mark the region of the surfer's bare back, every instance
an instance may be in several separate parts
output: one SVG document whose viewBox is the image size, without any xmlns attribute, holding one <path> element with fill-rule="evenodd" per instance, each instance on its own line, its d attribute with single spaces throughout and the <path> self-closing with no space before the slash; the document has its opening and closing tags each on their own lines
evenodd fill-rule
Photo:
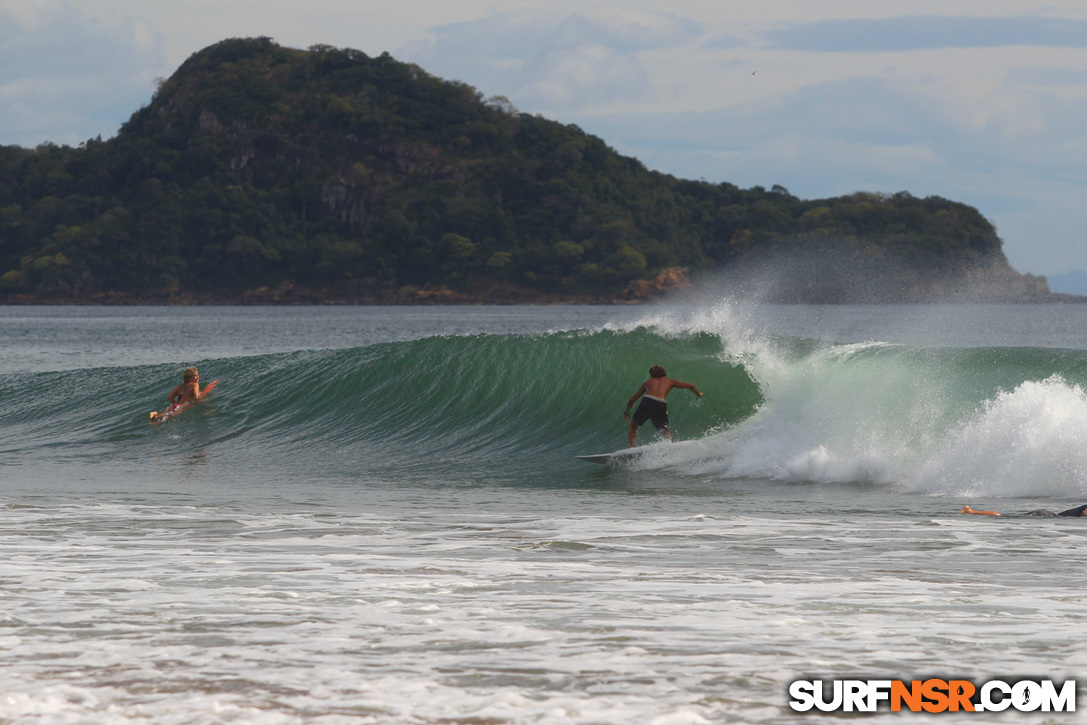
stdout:
<svg viewBox="0 0 1087 725">
<path fill-rule="evenodd" d="M 639 397 L 644 396 L 631 421 L 628 431 L 629 447 L 634 447 L 637 429 L 648 420 L 652 421 L 656 429 L 666 438 L 670 438 L 669 422 L 667 410 L 666 397 L 673 388 L 689 389 L 701 399 L 702 395 L 693 384 L 682 382 L 666 377 L 666 370 L 661 365 L 653 365 L 649 370 L 650 378 L 640 386 L 628 402 L 624 414 L 624 419 L 630 418 L 630 409 Z"/>
</svg>

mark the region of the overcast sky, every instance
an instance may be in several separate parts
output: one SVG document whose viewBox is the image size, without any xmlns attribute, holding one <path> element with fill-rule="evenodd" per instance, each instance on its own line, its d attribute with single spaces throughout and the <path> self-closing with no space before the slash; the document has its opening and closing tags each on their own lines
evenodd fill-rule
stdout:
<svg viewBox="0 0 1087 725">
<path fill-rule="evenodd" d="M 861 190 L 936 195 L 972 204 L 996 224 L 1012 266 L 1022 272 L 1052 275 L 1087 267 L 1087 4 L 1079 0 L 671 0 L 664 2 L 621 0 L 0 0 L 0 144 L 79 143 L 95 136 L 111 137 L 132 113 L 150 100 L 157 77 L 168 77 L 189 55 L 223 38 L 269 36 L 282 45 L 301 48 L 322 43 L 417 63 L 436 76 L 468 82 L 487 96 L 504 94 L 520 110 L 579 125 L 647 166 L 686 178 L 731 182 L 744 187 L 782 185 L 801 198 L 836 196 Z"/>
</svg>

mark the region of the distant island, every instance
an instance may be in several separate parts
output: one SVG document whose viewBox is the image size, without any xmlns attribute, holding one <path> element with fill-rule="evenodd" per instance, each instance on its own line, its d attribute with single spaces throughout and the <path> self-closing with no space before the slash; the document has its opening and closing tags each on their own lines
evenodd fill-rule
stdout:
<svg viewBox="0 0 1087 725">
<path fill-rule="evenodd" d="M 726 290 L 778 302 L 1056 301 L 1044 279 L 1012 270 L 994 226 L 971 206 L 937 197 L 865 192 L 819 200 L 800 200 L 782 187 L 742 189 L 732 184 L 685 180 L 651 170 L 577 127 L 519 112 L 503 97 L 488 97 L 466 84 L 438 79 L 415 65 L 327 46 L 291 50 L 264 38 L 223 40 L 191 56 L 109 140 L 92 139 L 78 146 L 0 147 L 0 303 L 352 303 L 356 304 L 610 302 L 641 302 L 709 278 Z"/>
</svg>

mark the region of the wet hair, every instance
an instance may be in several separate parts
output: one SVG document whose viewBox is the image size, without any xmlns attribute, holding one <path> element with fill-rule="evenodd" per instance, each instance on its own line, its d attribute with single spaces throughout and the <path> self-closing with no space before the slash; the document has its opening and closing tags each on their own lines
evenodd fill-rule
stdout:
<svg viewBox="0 0 1087 725">
<path fill-rule="evenodd" d="M 198 371 L 196 367 L 188 367 L 183 372 L 183 380 L 188 381 L 198 376 Z"/>
<path fill-rule="evenodd" d="M 649 368 L 649 372 L 650 376 L 655 378 L 662 377 L 666 377 L 666 372 L 663 366 L 659 365 L 654 365 Z"/>
</svg>

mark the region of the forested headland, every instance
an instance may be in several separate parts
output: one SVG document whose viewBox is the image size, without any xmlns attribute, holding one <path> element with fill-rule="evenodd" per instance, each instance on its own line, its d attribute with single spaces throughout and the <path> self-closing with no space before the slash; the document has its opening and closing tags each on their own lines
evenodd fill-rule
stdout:
<svg viewBox="0 0 1087 725">
<path fill-rule="evenodd" d="M 1045 279 L 1016 273 L 1008 264 L 995 228 L 976 208 L 944 198 L 870 192 L 817 200 L 801 200 L 779 186 L 750 188 L 681 179 L 649 169 L 577 127 L 519 112 L 505 98 L 489 97 L 464 83 L 445 81 L 389 56 L 323 46 L 298 51 L 259 38 L 226 40 L 192 55 L 109 140 L 92 139 L 78 146 L 0 147 L 0 302 L 495 302 L 645 299 L 711 273 L 725 286 L 785 302 L 890 302 L 957 299 L 1036 301 L 1051 299 Z"/>
</svg>

